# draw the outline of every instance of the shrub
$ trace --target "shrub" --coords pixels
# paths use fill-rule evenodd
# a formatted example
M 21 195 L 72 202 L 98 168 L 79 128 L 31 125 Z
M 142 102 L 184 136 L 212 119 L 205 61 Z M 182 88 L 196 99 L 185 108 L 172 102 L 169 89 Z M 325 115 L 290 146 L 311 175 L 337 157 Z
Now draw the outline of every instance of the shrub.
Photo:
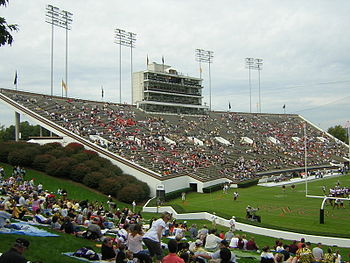
M 84 177 L 83 182 L 85 185 L 91 188 L 97 189 L 101 180 L 105 178 L 103 174 L 98 172 L 90 172 Z
M 183 191 L 184 192 L 186 193 L 192 191 L 192 189 L 190 188 L 184 188 L 182 189 L 181 189 L 171 192 L 165 194 L 165 199 L 168 201 L 172 199 L 174 199 L 180 197 Z
M 54 143 L 48 143 L 40 146 L 40 149 L 42 153 L 46 153 L 51 151 L 55 149 L 61 149 L 63 148 L 61 144 L 56 142 Z
M 77 159 L 77 162 L 81 163 L 85 161 L 89 160 L 89 156 L 85 153 L 83 152 L 79 152 L 81 153 L 73 154 L 71 157 L 75 159 L 76 161 Z
M 58 149 L 53 149 L 48 152 L 47 153 L 56 157 L 57 158 L 65 157 L 66 155 L 66 154 L 63 149 L 62 147 L 62 149 L 56 148 Z
M 92 160 L 97 162 L 99 163 L 101 167 L 108 167 L 112 166 L 112 164 L 110 160 L 102 157 L 96 156 L 98 157 L 93 158 Z
M 203 192 L 205 193 L 209 193 L 220 190 L 223 188 L 223 184 L 218 184 L 216 185 L 215 185 L 203 188 Z
M 83 153 L 86 153 L 89 157 L 89 159 L 92 159 L 98 156 L 98 155 L 95 151 L 89 150 L 83 150 Z
M 80 182 L 82 182 L 84 178 L 87 174 L 91 172 L 91 169 L 89 167 L 85 166 L 82 164 L 76 164 L 72 169 L 70 173 L 70 178 L 75 181 Z
M 259 181 L 259 179 L 255 179 L 251 180 L 243 182 L 237 184 L 238 188 L 245 188 L 255 185 L 257 185 Z
M 99 183 L 99 187 L 98 190 L 103 193 L 107 195 L 108 195 L 116 196 L 116 194 L 120 189 L 120 184 L 114 179 L 116 178 L 108 177 L 110 178 L 106 178 L 102 179 Z
M 82 164 L 90 168 L 92 172 L 93 171 L 98 171 L 101 167 L 99 163 L 97 161 L 93 160 L 86 160 L 88 161 L 84 161 Z
M 66 160 L 58 159 L 56 159 L 51 161 L 47 164 L 46 171 L 48 174 L 57 177 L 68 177 L 71 169 L 69 162 Z
M 46 168 L 49 162 L 54 161 L 52 160 L 56 159 L 55 157 L 49 154 L 42 154 L 35 156 L 35 157 L 32 164 L 33 168 L 34 168 L 41 171 L 46 171 Z
M 134 201 L 132 200 L 139 201 L 143 200 L 143 194 L 142 187 L 139 185 L 129 184 L 121 189 L 118 193 L 117 195 L 118 199 L 119 200 L 123 202 L 130 203 Z
M 21 150 L 14 150 L 9 153 L 8 157 L 8 161 L 11 165 L 16 166 L 14 165 L 26 166 L 30 166 L 32 163 L 35 156 L 35 153 L 32 153 L 32 150 L 29 148 L 25 148 Z
M 65 149 L 69 149 L 73 154 L 78 153 L 84 150 L 84 146 L 81 144 L 73 142 L 74 143 L 69 143 L 65 148 Z

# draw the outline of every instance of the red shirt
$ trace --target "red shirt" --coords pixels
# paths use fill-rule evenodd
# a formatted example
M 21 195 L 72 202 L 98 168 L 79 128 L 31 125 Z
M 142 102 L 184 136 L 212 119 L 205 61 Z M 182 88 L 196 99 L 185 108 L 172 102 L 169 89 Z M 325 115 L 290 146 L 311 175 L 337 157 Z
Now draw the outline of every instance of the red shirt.
M 169 253 L 168 255 L 163 258 L 162 262 L 165 263 L 185 263 L 183 259 L 179 257 L 174 253 Z

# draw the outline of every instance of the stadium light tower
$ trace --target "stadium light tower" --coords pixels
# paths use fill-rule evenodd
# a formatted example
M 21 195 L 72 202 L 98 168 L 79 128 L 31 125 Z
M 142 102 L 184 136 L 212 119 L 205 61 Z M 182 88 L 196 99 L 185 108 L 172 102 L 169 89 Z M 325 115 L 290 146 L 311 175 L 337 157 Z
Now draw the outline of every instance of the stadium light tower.
M 136 34 L 131 32 L 126 32 L 125 30 L 117 28 L 116 30 L 115 28 L 115 43 L 119 45 L 119 103 L 121 103 L 121 78 L 122 80 L 121 73 L 121 66 L 122 68 L 121 59 L 121 47 L 123 46 L 130 47 L 131 51 L 130 53 L 131 57 L 131 102 L 133 101 L 132 88 L 132 73 L 133 69 L 132 58 L 133 60 L 132 54 L 132 50 L 135 46 L 136 38 Z
M 212 106 L 211 91 L 211 67 L 210 65 L 213 61 L 213 51 L 210 51 L 201 49 L 197 49 L 195 50 L 195 54 L 196 62 L 197 60 L 200 64 L 200 78 L 201 76 L 201 62 L 208 63 L 209 67 L 209 110 L 211 111 Z
M 308 195 L 308 180 L 307 163 L 307 140 L 306 127 L 307 129 L 306 124 L 306 122 L 304 122 L 304 152 L 304 159 L 305 175 L 306 177 L 305 184 L 306 198 Z
M 263 64 L 263 59 L 255 59 L 255 69 L 258 70 L 258 76 L 259 92 L 259 111 L 261 114 L 261 87 L 260 82 L 261 84 L 260 79 L 260 71 L 262 70 Z
M 66 97 L 67 97 L 68 78 L 68 30 L 71 30 L 72 16 L 73 14 L 67 11 L 63 10 L 62 9 L 61 16 L 61 27 L 65 29 L 66 33 L 66 48 L 65 67 L 65 73 Z
M 251 79 L 251 69 L 254 69 L 255 65 L 254 67 L 254 58 L 245 58 L 245 65 L 247 69 L 248 67 L 249 73 L 249 87 L 250 101 L 250 105 L 249 107 L 250 111 L 251 114 L 252 110 L 252 103 L 251 105 L 252 101 L 251 102 L 252 98 L 252 94 Z
M 51 96 L 53 96 L 53 49 L 54 31 L 54 26 L 60 26 L 60 12 L 59 8 L 56 7 L 51 5 L 47 5 L 46 10 L 46 18 L 45 22 L 51 24 Z

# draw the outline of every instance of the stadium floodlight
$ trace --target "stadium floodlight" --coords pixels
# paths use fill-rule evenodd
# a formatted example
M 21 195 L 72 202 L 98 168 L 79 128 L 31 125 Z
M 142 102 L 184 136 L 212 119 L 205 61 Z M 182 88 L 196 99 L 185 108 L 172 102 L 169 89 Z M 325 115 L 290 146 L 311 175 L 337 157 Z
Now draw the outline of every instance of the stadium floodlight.
M 307 198 L 308 194 L 308 179 L 307 162 L 307 136 L 306 132 L 307 128 L 306 126 L 306 122 L 304 122 L 304 160 L 305 176 L 306 180 L 305 181 L 305 191 L 306 193 L 305 195 Z
M 115 43 L 119 45 L 119 101 L 121 104 L 121 78 L 122 80 L 121 73 L 121 66 L 122 68 L 121 59 L 121 47 L 123 46 L 130 47 L 130 52 L 131 64 L 130 62 L 131 68 L 131 104 L 133 100 L 132 89 L 133 80 L 132 82 L 133 62 L 132 64 L 133 56 L 132 49 L 135 48 L 136 36 L 136 34 L 131 32 L 126 32 L 125 30 L 117 28 L 116 30 L 115 28 Z
M 61 12 L 61 27 L 65 29 L 66 33 L 66 48 L 65 67 L 65 82 L 66 90 L 65 88 L 66 96 L 67 98 L 68 76 L 68 30 L 71 30 L 72 16 L 73 14 L 67 11 L 63 10 Z M 63 97 L 63 94 L 62 95 Z
M 250 112 L 251 114 L 252 110 L 252 95 L 251 78 L 251 69 L 254 69 L 255 67 L 254 62 L 254 58 L 250 58 L 252 57 L 248 58 L 245 58 L 245 65 L 247 69 L 248 67 L 249 73 L 249 86 L 250 102 L 249 106 Z
M 53 49 L 54 31 L 54 26 L 60 26 L 61 23 L 60 18 L 60 12 L 59 8 L 51 5 L 47 5 L 46 10 L 46 18 L 45 22 L 51 24 L 51 96 L 53 96 Z
M 195 55 L 196 61 L 198 61 L 200 65 L 200 79 L 201 77 L 201 71 L 202 73 L 201 67 L 201 62 L 208 63 L 209 67 L 209 110 L 211 111 L 212 106 L 211 91 L 211 68 L 210 64 L 213 63 L 213 54 L 214 52 L 212 51 L 200 49 L 196 49 L 195 51 Z
M 262 70 L 263 64 L 263 59 L 255 59 L 255 69 L 258 70 L 258 78 L 259 82 L 258 80 L 259 88 L 259 111 L 261 114 L 261 93 L 260 76 L 260 71 Z

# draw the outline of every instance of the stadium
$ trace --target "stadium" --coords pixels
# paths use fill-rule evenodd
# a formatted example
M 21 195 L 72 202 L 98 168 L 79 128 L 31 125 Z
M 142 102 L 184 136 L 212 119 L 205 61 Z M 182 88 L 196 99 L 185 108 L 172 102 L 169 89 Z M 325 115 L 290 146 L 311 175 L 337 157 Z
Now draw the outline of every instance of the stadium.
M 276 24 L 264 28 L 265 16 L 248 15 L 242 8 L 239 12 L 246 17 L 240 22 L 239 15 L 232 15 L 232 3 L 226 2 L 227 8 L 218 8 L 212 3 L 194 9 L 179 2 L 180 9 L 167 3 L 159 13 L 164 2 L 137 4 L 130 11 L 122 8 L 130 5 L 111 1 L 102 8 L 99 2 L 84 4 L 66 1 L 74 13 L 74 32 L 69 39 L 76 43 L 69 47 L 70 61 L 68 69 L 68 33 L 72 28 L 72 13 L 51 5 L 46 6 L 47 35 L 51 35 L 51 94 L 47 93 L 49 68 L 46 64 L 50 54 L 45 48 L 49 41 L 37 20 L 38 11 L 23 16 L 21 10 L 33 8 L 29 3 L 16 4 L 14 9 L 25 34 L 18 41 L 20 48 L 10 49 L 12 38 L 6 42 L 1 56 L 8 64 L 1 69 L 0 105 L 1 121 L 9 121 L 9 113 L 15 116 L 13 125 L 7 129 L 0 124 L 0 131 L 11 130 L 16 142 L 0 140 L 0 233 L 0 257 L 11 246 L 28 246 L 13 229 L 3 231 L 5 209 L 13 217 L 6 221 L 6 227 L 22 223 L 32 247 L 27 254 L 32 261 L 63 262 L 76 262 L 75 252 L 84 247 L 102 247 L 111 236 L 120 256 L 124 240 L 123 230 L 134 231 L 126 225 L 135 223 L 146 233 L 158 216 L 169 221 L 160 236 L 161 250 L 167 251 L 168 239 L 177 239 L 176 231 L 178 224 L 191 245 L 206 241 L 207 235 L 190 235 L 190 224 L 205 228 L 208 224 L 222 240 L 234 220 L 232 233 L 247 241 L 256 240 L 261 246 L 249 251 L 244 247 L 228 246 L 242 263 L 252 263 L 263 259 L 259 249 L 275 244 L 273 253 L 279 254 L 277 247 L 304 239 L 316 246 L 321 243 L 331 249 L 333 261 L 324 263 L 342 263 L 350 258 L 349 212 L 350 184 L 349 174 L 350 148 L 345 139 L 324 131 L 326 125 L 344 122 L 348 104 L 344 88 L 350 81 L 344 79 L 348 74 L 340 74 L 339 58 L 320 57 L 321 64 L 314 61 L 316 50 L 341 51 L 339 41 L 328 47 L 329 35 L 321 37 L 326 32 L 343 32 L 339 30 L 319 30 L 319 38 L 306 43 L 316 30 L 312 22 L 309 36 L 304 36 L 304 29 L 293 32 L 289 28 L 302 23 L 293 21 L 295 14 L 282 10 Z M 106 40 L 116 16 L 118 21 L 134 23 L 141 41 L 149 42 L 147 51 L 141 44 L 136 60 L 137 73 L 133 69 L 133 53 L 137 34 L 116 28 L 113 42 L 117 45 L 119 75 L 115 74 L 113 50 Z M 204 43 L 212 47 L 216 56 L 214 74 L 216 88 L 212 105 L 211 68 L 214 52 L 201 49 L 195 49 L 195 61 L 199 63 L 199 76 L 193 73 L 194 66 L 187 60 L 195 46 Z M 24 140 L 21 132 L 22 118 L 40 126 L 40 135 Z M 243 73 L 242 55 L 246 52 L 250 56 L 267 58 L 262 111 L 260 80 L 263 60 L 250 57 L 244 59 L 247 71 Z M 90 239 L 87 235 L 89 226 L 98 224 L 107 232 Z M 241 77 L 249 72 L 250 111 L 244 112 L 248 106 L 247 81 Z M 327 105 L 316 119 L 306 113 L 311 109 L 316 115 L 321 105 Z M 148 61 L 155 53 L 162 56 L 161 63 Z M 122 62 L 130 59 L 130 80 Z M 202 75 L 203 63 L 208 64 L 208 79 Z M 257 3 L 253 10 L 269 10 L 268 3 L 263 7 Z M 348 25 L 338 15 L 331 18 L 342 21 L 337 28 Z M 42 33 L 33 43 L 33 28 Z M 252 69 L 258 74 L 258 81 L 251 79 Z M 178 69 L 166 64 L 163 53 L 167 55 L 167 62 L 177 65 Z M 8 26 L 9 31 L 17 31 L 17 24 Z M 141 66 L 141 55 L 147 57 L 147 63 Z M 255 20 L 244 28 L 242 21 Z M 55 31 L 65 29 L 65 38 Z M 228 30 L 237 33 L 224 35 L 226 25 Z M 141 248 L 151 248 L 140 240 Z M 302 41 L 301 50 L 294 38 Z M 29 232 L 37 226 L 40 233 Z M 185 31 L 179 29 L 183 19 Z M 220 19 L 214 19 L 215 14 L 222 14 Z M 9 1 L 0 2 L 6 8 Z M 119 85 L 119 97 L 114 94 Z M 207 19 L 212 10 L 213 19 Z M 193 13 L 181 16 L 185 11 Z M 284 25 L 287 17 L 290 25 Z M 176 41 L 176 50 L 171 50 Z M 65 61 L 63 56 L 65 39 Z
M 151 63 L 145 71 L 134 73 L 133 105 L 111 103 L 45 95 L 2 89 L 0 99 L 18 113 L 27 115 L 41 126 L 56 134 L 59 138 L 45 138 L 58 140 L 65 144 L 77 142 L 111 160 L 125 172 L 148 184 L 154 197 L 159 186 L 166 193 L 188 188 L 202 193 L 205 188 L 226 184 L 233 186 L 246 181 L 252 181 L 277 175 L 286 177 L 302 172 L 333 168 L 344 167 L 348 159 L 348 146 L 316 126 L 299 115 L 227 112 L 210 111 L 202 104 L 201 79 L 180 75 L 168 65 Z M 21 116 L 16 114 L 18 124 Z M 16 130 L 17 140 L 20 131 Z

